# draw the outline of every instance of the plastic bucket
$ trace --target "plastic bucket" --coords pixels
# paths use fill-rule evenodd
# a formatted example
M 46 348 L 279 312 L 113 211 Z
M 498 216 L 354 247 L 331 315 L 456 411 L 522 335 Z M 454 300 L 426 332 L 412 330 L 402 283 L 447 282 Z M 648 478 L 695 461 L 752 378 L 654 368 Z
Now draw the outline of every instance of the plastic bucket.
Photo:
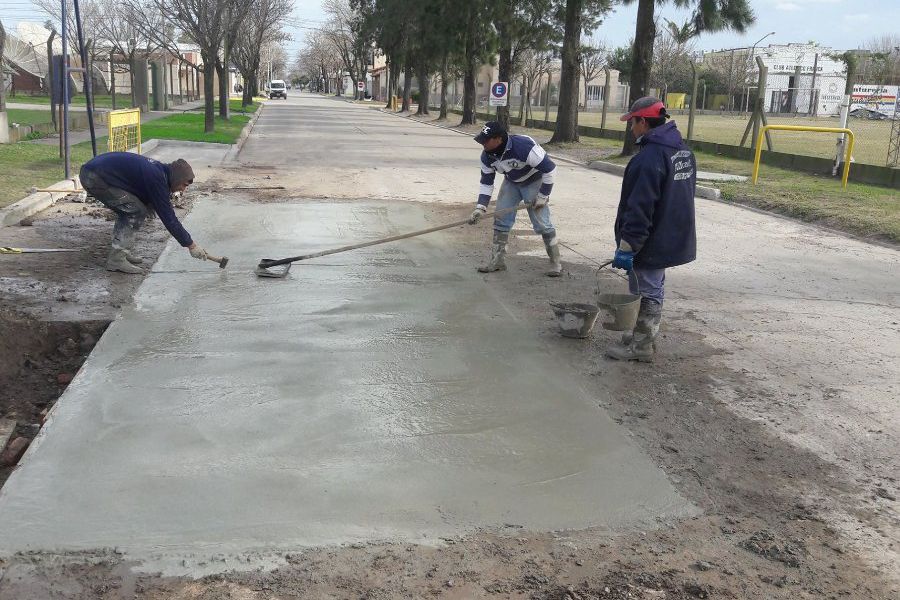
M 599 308 L 593 304 L 575 303 L 550 303 L 556 317 L 560 332 L 562 336 L 572 338 L 585 338 L 590 334 L 599 313 Z
M 600 311 L 605 313 L 600 325 L 605 329 L 615 331 L 629 331 L 634 329 L 640 308 L 641 296 L 632 294 L 617 294 L 597 293 L 597 303 Z

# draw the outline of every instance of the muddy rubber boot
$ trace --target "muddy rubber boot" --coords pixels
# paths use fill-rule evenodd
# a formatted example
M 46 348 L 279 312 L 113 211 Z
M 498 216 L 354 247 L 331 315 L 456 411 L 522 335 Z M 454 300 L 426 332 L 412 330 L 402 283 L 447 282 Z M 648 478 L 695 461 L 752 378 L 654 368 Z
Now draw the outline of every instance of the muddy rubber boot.
M 658 334 L 661 320 L 661 306 L 655 302 L 642 300 L 640 310 L 634 330 L 630 334 L 624 333 L 621 341 L 610 346 L 606 351 L 606 356 L 618 360 L 635 360 L 643 362 L 652 362 L 656 349 L 655 340 Z
M 133 265 L 139 265 L 144 262 L 142 258 L 138 256 L 134 255 L 130 249 L 125 249 L 124 252 L 126 260 Z
M 141 274 L 144 272 L 140 268 L 132 264 L 127 260 L 125 250 L 113 248 L 110 252 L 106 267 L 108 271 L 120 272 L 130 274 Z
M 545 274 L 549 277 L 560 277 L 562 272 L 562 268 L 558 243 L 558 240 L 555 234 L 552 237 L 544 238 L 545 248 L 551 263 L 550 269 Z
M 495 231 L 493 238 L 491 259 L 488 264 L 477 268 L 480 273 L 487 273 L 499 271 L 506 271 L 506 267 L 504 259 L 509 236 L 509 232 L 501 232 Z

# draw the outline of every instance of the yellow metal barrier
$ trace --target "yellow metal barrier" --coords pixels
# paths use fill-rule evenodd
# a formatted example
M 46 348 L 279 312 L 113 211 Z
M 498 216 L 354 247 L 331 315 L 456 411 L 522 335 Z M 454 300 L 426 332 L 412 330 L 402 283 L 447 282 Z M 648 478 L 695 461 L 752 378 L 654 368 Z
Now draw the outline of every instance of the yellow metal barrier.
M 842 187 L 846 189 L 848 181 L 850 164 L 855 137 L 851 129 L 841 128 L 802 126 L 785 125 L 766 125 L 760 130 L 756 145 L 756 149 L 753 167 L 752 181 L 753 185 L 757 183 L 763 140 L 765 133 L 770 130 L 799 131 L 819 132 L 828 133 L 843 133 L 849 135 L 849 142 L 846 149 L 842 179 Z
M 141 114 L 139 108 L 112 111 L 109 113 L 108 126 L 109 130 L 108 143 L 108 150 L 112 152 L 119 151 L 123 152 L 136 147 L 139 155 L 141 151 Z

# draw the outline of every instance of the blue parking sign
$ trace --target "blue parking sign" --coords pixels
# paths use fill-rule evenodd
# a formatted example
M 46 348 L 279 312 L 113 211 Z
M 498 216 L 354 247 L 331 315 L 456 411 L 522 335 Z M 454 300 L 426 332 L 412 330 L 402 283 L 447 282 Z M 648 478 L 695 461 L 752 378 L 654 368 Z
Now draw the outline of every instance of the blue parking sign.
M 508 82 L 493 82 L 491 85 L 491 92 L 489 100 L 489 106 L 507 106 L 508 100 Z

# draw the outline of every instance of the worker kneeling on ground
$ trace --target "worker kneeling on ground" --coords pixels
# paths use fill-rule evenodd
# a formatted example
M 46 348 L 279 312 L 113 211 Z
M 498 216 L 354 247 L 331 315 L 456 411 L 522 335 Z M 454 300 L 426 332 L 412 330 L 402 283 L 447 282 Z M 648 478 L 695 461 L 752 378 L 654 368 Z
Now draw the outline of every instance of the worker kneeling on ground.
M 176 216 L 171 200 L 172 193 L 182 192 L 193 182 L 194 174 L 190 165 L 183 158 L 167 164 L 133 153 L 123 152 L 110 152 L 96 157 L 84 164 L 80 171 L 80 182 L 87 193 L 115 212 L 117 216 L 106 270 L 134 274 L 143 273 L 137 265 L 144 261 L 132 253 L 136 233 L 149 213 L 155 212 L 171 235 L 184 247 L 188 249 L 192 257 L 202 260 L 206 259 L 206 252 L 193 241 Z
M 562 270 L 555 228 L 550 220 L 549 197 L 552 190 L 556 166 L 541 146 L 526 135 L 510 135 L 499 122 L 492 121 L 485 124 L 482 130 L 474 139 L 484 147 L 481 157 L 481 181 L 479 194 L 476 205 L 469 222 L 475 224 L 485 214 L 493 192 L 495 174 L 499 172 L 505 176 L 497 200 L 496 210 L 513 209 L 523 202 L 528 205 L 527 211 L 535 232 L 542 236 L 551 265 L 547 276 L 558 277 Z M 516 211 L 511 212 L 495 217 L 491 260 L 486 264 L 477 270 L 484 273 L 506 270 L 504 259 L 510 231 L 515 223 Z
M 617 246 L 612 266 L 628 271 L 630 292 L 641 296 L 639 313 L 634 331 L 624 334 L 621 341 L 607 349 L 607 355 L 618 360 L 652 360 L 660 324 L 664 297 L 665 269 L 693 261 L 696 257 L 696 238 L 694 200 L 696 185 L 696 162 L 693 154 L 684 143 L 675 123 L 665 121 L 668 117 L 664 104 L 656 98 L 646 96 L 636 101 L 629 112 L 620 118 L 630 122 L 640 152 L 630 160 L 625 171 L 615 225 L 615 237 Z

